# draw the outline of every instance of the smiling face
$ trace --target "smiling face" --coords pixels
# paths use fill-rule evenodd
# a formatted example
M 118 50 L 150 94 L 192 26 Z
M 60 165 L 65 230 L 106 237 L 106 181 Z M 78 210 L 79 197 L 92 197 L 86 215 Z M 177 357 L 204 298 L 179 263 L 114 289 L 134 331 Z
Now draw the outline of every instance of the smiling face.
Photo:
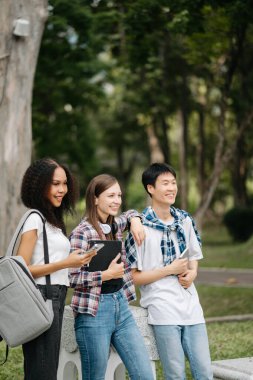
M 177 186 L 176 178 L 174 177 L 172 173 L 168 172 L 165 173 L 161 174 L 157 177 L 154 187 L 153 185 L 147 185 L 147 189 L 150 194 L 152 198 L 152 203 L 154 207 L 154 205 L 167 206 L 173 205 L 175 202 L 176 197 L 178 189 Z
M 63 198 L 66 194 L 68 190 L 67 185 L 67 179 L 66 174 L 63 168 L 59 167 L 57 167 L 54 172 L 51 184 L 48 191 L 47 196 L 47 197 L 51 204 L 55 207 L 60 207 Z
M 97 208 L 97 212 L 101 221 L 105 223 L 109 215 L 116 216 L 118 212 L 122 202 L 122 195 L 120 187 L 118 183 L 117 182 L 111 186 L 97 197 L 95 197 L 95 204 Z

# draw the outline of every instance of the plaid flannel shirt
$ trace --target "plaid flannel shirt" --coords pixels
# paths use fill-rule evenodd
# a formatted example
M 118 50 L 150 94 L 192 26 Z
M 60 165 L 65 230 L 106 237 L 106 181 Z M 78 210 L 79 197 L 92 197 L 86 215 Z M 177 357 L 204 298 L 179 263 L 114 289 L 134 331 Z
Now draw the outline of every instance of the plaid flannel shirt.
M 90 272 L 87 271 L 87 266 L 85 265 L 80 268 L 72 268 L 69 272 L 70 286 L 75 289 L 71 302 L 71 306 L 75 314 L 80 313 L 87 313 L 95 316 L 98 310 L 99 300 L 101 292 L 102 280 L 102 271 Z M 86 251 L 90 248 L 92 240 L 96 240 L 100 238 L 97 232 L 89 222 L 84 218 L 77 227 L 72 232 L 70 236 L 71 252 L 77 249 L 82 249 Z M 126 254 L 124 244 L 122 244 L 122 254 L 121 258 L 125 266 L 125 273 L 123 279 L 123 289 L 128 302 L 136 299 L 135 289 L 132 278 L 131 269 L 126 260 Z M 128 221 L 133 217 L 140 215 L 136 210 L 129 210 L 115 219 L 118 225 L 118 231 L 116 235 L 117 240 L 123 241 L 123 232 L 126 230 Z M 106 240 L 105 234 L 102 234 L 104 240 Z

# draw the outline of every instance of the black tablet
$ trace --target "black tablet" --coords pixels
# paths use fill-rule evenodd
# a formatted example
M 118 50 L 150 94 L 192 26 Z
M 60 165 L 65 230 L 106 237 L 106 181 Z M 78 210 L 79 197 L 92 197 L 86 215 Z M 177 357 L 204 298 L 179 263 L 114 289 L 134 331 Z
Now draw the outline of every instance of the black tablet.
M 121 253 L 122 247 L 122 242 L 118 240 L 92 240 L 91 242 L 93 245 L 103 243 L 104 245 L 97 253 L 97 255 L 93 257 L 88 267 L 88 271 L 92 272 L 97 271 L 102 271 L 107 270 L 112 260 L 116 257 L 118 253 Z M 120 260 L 117 262 L 119 263 L 122 261 Z

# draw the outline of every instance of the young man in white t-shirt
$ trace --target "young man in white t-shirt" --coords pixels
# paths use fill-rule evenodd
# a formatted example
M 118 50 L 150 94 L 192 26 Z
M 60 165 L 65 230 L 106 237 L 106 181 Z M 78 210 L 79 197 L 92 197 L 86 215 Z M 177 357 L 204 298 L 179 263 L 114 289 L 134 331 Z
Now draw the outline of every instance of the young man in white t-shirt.
M 187 212 L 173 207 L 177 193 L 176 173 L 171 166 L 161 163 L 154 163 L 145 170 L 142 176 L 142 181 L 146 190 L 151 197 L 151 206 L 146 208 L 143 212 L 143 223 L 145 227 L 146 237 L 141 247 L 135 245 L 131 234 L 127 237 L 126 246 L 129 261 L 131 265 L 135 285 L 140 285 L 141 298 L 140 302 L 141 306 L 148 309 L 148 321 L 153 327 L 157 345 L 166 380 L 182 380 L 186 379 L 185 370 L 185 355 L 190 363 L 192 375 L 195 380 L 213 380 L 208 340 L 203 312 L 196 289 L 193 282 L 197 275 L 198 261 L 202 256 L 200 237 L 197 231 L 193 220 Z M 179 258 L 180 254 L 188 247 L 188 258 Z

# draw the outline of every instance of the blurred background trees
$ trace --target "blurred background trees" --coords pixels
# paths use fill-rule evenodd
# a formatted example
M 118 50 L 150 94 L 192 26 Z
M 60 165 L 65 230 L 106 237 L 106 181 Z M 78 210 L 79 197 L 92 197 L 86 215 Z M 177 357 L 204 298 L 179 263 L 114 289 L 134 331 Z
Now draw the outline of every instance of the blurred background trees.
M 50 0 L 48 21 L 44 33 L 35 80 L 33 106 L 33 158 L 49 155 L 67 161 L 80 179 L 82 193 L 90 177 L 105 171 L 115 174 L 121 182 L 125 195 L 125 207 L 131 206 L 141 210 L 147 201 L 140 182 L 141 171 L 152 161 L 166 161 L 177 169 L 180 191 L 177 205 L 194 212 L 199 224 L 203 224 L 207 217 L 221 216 L 231 207 L 252 207 L 253 133 L 252 123 L 253 117 L 253 3 L 248 0 L 219 1 L 181 0 L 90 1 Z

